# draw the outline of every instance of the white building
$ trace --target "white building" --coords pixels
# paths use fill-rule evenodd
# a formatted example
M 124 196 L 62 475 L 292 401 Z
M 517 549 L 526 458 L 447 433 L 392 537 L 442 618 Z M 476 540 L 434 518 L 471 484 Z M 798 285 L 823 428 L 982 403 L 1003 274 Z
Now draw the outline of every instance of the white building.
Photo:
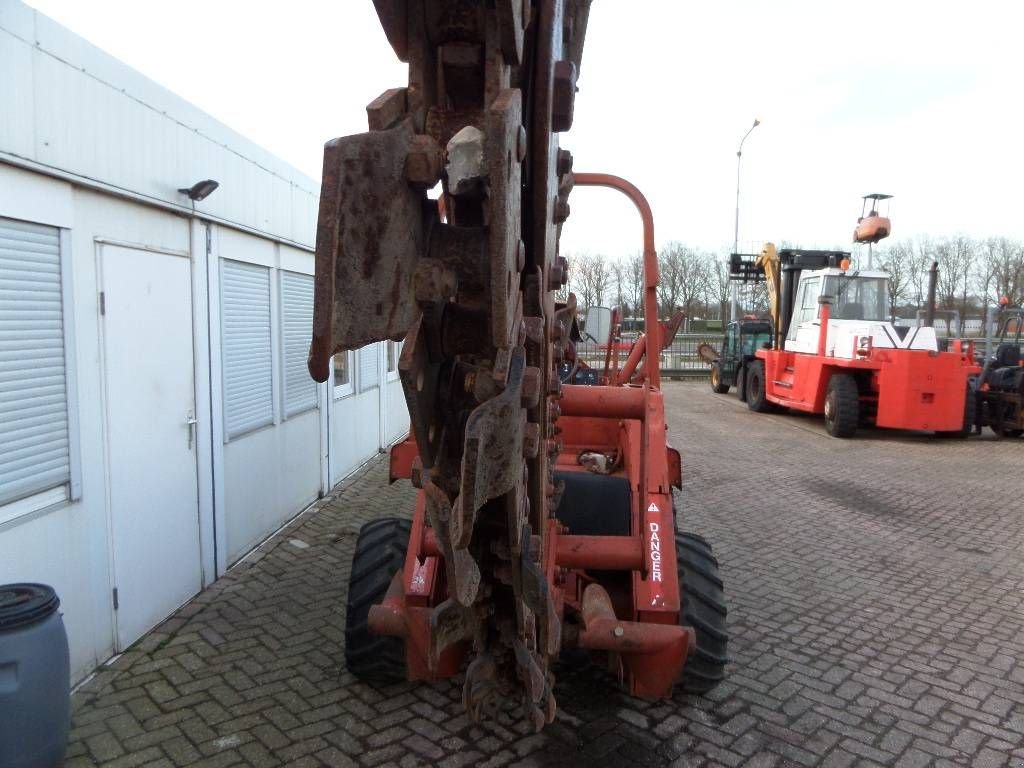
M 373 345 L 336 361 L 333 381 L 317 386 L 305 372 L 312 313 L 313 242 L 319 189 L 316 183 L 177 97 L 16 0 L 0 3 L 0 583 L 39 580 L 57 589 L 70 639 L 72 678 L 77 682 L 112 654 L 126 648 L 344 476 L 408 431 L 408 417 L 395 369 L 397 345 Z M 195 205 L 181 190 L 211 178 L 220 186 Z

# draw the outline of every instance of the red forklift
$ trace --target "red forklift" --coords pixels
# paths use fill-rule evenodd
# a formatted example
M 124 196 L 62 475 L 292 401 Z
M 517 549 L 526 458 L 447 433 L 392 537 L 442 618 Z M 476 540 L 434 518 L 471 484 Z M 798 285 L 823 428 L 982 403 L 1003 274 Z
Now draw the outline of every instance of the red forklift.
M 756 350 L 757 359 L 747 366 L 746 396 L 749 409 L 759 412 L 785 408 L 823 415 L 827 431 L 834 437 L 849 438 L 863 425 L 906 430 L 929 431 L 948 436 L 967 436 L 974 425 L 975 401 L 971 380 L 982 370 L 974 362 L 973 343 L 955 340 L 942 352 L 934 328 L 926 324 L 918 327 L 896 326 L 889 322 L 888 273 L 854 268 L 848 252 L 788 249 L 778 251 L 770 242 L 746 269 L 763 272 L 767 282 L 775 333 L 772 348 Z

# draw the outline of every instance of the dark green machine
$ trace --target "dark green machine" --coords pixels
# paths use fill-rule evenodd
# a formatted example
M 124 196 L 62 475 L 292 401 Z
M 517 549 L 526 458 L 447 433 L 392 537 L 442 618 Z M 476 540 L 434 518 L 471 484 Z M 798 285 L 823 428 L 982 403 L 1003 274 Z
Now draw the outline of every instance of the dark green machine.
M 998 341 L 994 355 L 986 360 L 977 383 L 977 405 L 975 421 L 976 432 L 980 433 L 983 426 L 989 426 L 996 435 L 1002 437 L 1019 437 L 1024 434 L 1024 354 L 1021 343 L 1024 332 L 1024 308 L 1010 307 L 1000 311 L 1000 329 Z
M 772 346 L 773 332 L 770 321 L 759 319 L 744 319 L 731 322 L 726 327 L 719 356 L 711 364 L 710 380 L 713 391 L 719 394 L 726 394 L 732 386 L 736 386 L 739 399 L 745 400 L 746 365 L 755 358 L 756 349 Z

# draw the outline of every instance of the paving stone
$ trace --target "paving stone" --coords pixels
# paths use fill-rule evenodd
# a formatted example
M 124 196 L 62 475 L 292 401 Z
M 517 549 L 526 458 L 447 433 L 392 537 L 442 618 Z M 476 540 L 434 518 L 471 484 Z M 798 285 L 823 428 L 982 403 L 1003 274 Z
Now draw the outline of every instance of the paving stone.
M 557 674 L 558 717 L 538 735 L 520 723 L 470 723 L 461 707 L 461 680 L 372 688 L 354 679 L 343 667 L 344 611 L 351 558 L 359 526 L 374 517 L 411 514 L 414 493 L 407 483 L 388 485 L 386 457 L 373 461 L 196 598 L 75 693 L 68 768 L 97 765 L 226 766 L 545 766 L 845 766 L 1015 765 L 1024 768 L 1024 594 L 1024 515 L 1005 499 L 1019 497 L 1020 445 L 986 439 L 952 442 L 866 430 L 852 441 L 827 438 L 818 420 L 794 415 L 754 415 L 732 396 L 713 396 L 705 383 L 665 383 L 670 439 L 683 451 L 684 489 L 677 499 L 682 529 L 699 531 L 713 543 L 728 593 L 732 659 L 726 681 L 708 694 L 650 702 L 624 695 L 613 677 L 595 666 L 560 664 Z

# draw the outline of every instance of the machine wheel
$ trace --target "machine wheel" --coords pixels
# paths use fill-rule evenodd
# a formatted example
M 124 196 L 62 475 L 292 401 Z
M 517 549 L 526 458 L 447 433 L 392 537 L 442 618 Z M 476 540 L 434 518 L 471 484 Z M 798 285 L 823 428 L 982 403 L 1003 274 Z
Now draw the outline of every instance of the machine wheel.
M 962 429 L 958 430 L 938 432 L 937 436 L 948 438 L 967 438 L 973 430 L 975 424 L 976 418 L 977 399 L 975 390 L 968 387 L 965 397 L 965 404 Z
M 845 438 L 852 437 L 856 432 L 859 420 L 859 392 L 856 380 L 851 374 L 834 374 L 830 379 L 824 407 L 824 413 L 826 429 L 832 437 Z
M 710 379 L 711 389 L 717 394 L 727 394 L 731 385 L 722 382 L 721 371 L 718 362 L 711 363 Z
M 710 544 L 700 535 L 679 531 L 675 535 L 675 544 L 681 605 L 680 624 L 694 629 L 696 636 L 696 650 L 688 659 L 678 683 L 684 692 L 702 694 L 710 690 L 725 677 L 725 669 L 728 659 L 728 635 L 726 623 L 727 611 L 722 580 L 719 576 L 718 562 L 713 555 Z
M 737 397 L 742 403 L 747 401 L 746 385 L 747 373 L 747 369 L 746 365 L 742 364 L 738 367 L 736 378 Z
M 397 518 L 384 518 L 365 523 L 360 530 L 352 563 L 349 585 L 345 634 L 345 659 L 348 670 L 359 679 L 375 684 L 387 684 L 406 680 L 406 669 L 404 643 L 399 637 L 372 635 L 367 624 L 369 607 L 382 601 L 394 575 L 403 568 L 410 534 L 411 521 Z
M 749 409 L 756 412 L 768 412 L 772 407 L 766 397 L 765 373 L 763 360 L 754 360 L 747 366 L 746 385 L 746 398 Z

